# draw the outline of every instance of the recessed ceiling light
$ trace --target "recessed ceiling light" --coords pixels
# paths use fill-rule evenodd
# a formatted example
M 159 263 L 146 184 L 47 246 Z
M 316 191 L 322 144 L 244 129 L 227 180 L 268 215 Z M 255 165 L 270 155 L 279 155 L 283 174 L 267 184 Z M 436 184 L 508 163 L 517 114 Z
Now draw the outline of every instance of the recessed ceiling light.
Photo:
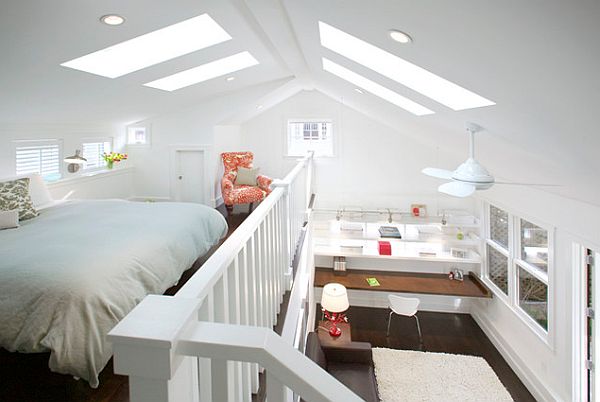
M 329 72 L 353 84 L 358 86 L 371 93 L 385 100 L 418 116 L 433 114 L 434 112 L 427 108 L 401 95 L 350 70 L 323 57 L 322 61 L 324 70 Z
M 198 16 L 131 39 L 61 64 L 63 66 L 110 78 L 115 78 L 213 45 L 232 39 L 229 34 L 206 13 Z
M 323 46 L 343 56 L 380 74 L 455 110 L 460 110 L 492 105 L 496 103 L 481 96 L 424 69 L 418 66 L 329 25 L 319 21 L 320 37 Z
M 259 110 L 263 108 L 263 105 L 257 105 L 257 109 Z
M 362 89 L 357 88 L 353 89 L 358 93 L 360 94 L 364 94 L 364 91 L 360 90 Z
M 389 33 L 390 37 L 397 42 L 404 44 L 407 44 L 412 42 L 412 37 L 407 34 L 401 31 L 397 30 L 390 30 Z
M 235 80 L 235 77 L 231 76 L 226 78 L 227 81 L 231 81 Z
M 145 84 L 143 85 L 167 91 L 172 91 L 208 80 L 214 78 L 229 74 L 236 71 L 259 64 L 259 63 L 249 52 L 245 51 L 240 53 L 186 70 Z
M 108 14 L 110 15 L 105 15 L 100 18 L 100 21 L 106 25 L 115 26 L 123 24 L 125 20 L 125 18 L 119 15 L 113 14 Z

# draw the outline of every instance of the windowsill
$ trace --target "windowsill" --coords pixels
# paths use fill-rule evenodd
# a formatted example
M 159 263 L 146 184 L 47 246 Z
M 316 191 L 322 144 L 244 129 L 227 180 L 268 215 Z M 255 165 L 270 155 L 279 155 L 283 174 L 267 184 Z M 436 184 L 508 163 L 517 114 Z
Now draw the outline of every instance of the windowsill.
M 113 176 L 117 176 L 132 173 L 135 168 L 132 166 L 125 167 L 119 167 L 111 169 L 106 169 L 96 170 L 88 172 L 84 172 L 76 174 L 71 174 L 67 177 L 61 178 L 61 179 L 46 183 L 49 188 L 59 187 L 83 182 L 91 181 Z

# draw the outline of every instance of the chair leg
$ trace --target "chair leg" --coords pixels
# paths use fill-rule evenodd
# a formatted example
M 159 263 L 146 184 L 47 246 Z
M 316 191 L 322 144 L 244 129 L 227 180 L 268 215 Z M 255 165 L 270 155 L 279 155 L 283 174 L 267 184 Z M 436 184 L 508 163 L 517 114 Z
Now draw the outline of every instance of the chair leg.
M 253 203 L 250 203 L 249 205 L 249 209 L 248 213 L 250 214 L 253 210 Z
M 389 337 L 391 321 L 393 313 L 393 311 L 390 311 L 389 318 L 388 316 L 388 321 L 386 337 Z
M 415 318 L 418 332 L 419 336 L 419 341 L 420 345 L 423 345 L 422 335 L 420 325 L 419 320 L 416 314 L 413 317 Z
M 233 205 L 229 205 L 225 204 L 228 216 L 232 214 L 233 212 Z

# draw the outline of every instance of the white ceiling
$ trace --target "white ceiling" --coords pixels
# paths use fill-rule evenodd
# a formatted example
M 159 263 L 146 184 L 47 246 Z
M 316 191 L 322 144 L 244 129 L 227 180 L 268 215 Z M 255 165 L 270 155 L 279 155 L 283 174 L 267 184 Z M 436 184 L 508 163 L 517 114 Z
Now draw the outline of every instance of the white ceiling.
M 465 121 L 474 121 L 487 129 L 478 138 L 478 158 L 497 176 L 506 180 L 563 183 L 563 187 L 547 190 L 600 205 L 600 181 L 597 177 L 600 143 L 595 114 L 600 108 L 600 3 L 596 0 L 475 1 L 391 0 L 173 0 L 43 1 L 21 0 L 2 5 L 0 16 L 0 50 L 2 54 L 0 81 L 0 124 L 35 123 L 127 123 L 202 102 L 206 99 L 288 77 L 292 80 L 273 98 L 302 89 L 316 89 L 424 143 L 455 152 L 457 165 L 466 156 L 466 143 L 463 127 Z M 207 11 L 232 36 L 232 40 L 113 80 L 61 67 L 60 63 Z M 401 57 L 498 103 L 494 106 L 455 112 L 320 46 L 317 22 L 321 20 Z M 218 78 L 171 93 L 141 86 L 145 82 L 244 50 L 250 51 L 261 64 L 234 74 L 238 78 L 232 82 Z M 434 110 L 435 115 L 416 117 L 372 95 L 355 93 L 353 86 L 321 69 L 322 55 Z M 99 16 L 117 12 L 128 19 L 121 27 L 109 27 L 98 23 Z M 390 40 L 386 32 L 392 28 L 403 30 L 414 38 L 414 44 L 402 45 Z M 251 116 L 247 109 L 242 116 Z

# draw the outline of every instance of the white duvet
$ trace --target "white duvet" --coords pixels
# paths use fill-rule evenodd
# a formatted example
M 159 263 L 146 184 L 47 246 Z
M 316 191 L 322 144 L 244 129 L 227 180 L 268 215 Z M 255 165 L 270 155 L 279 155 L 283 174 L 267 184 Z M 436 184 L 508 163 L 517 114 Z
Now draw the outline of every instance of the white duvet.
M 88 380 L 92 387 L 98 386 L 98 374 L 110 359 L 112 352 L 105 338 L 110 329 L 148 294 L 161 294 L 178 280 L 182 272 L 188 268 L 226 233 L 227 225 L 221 214 L 207 206 L 179 203 L 140 203 L 116 200 L 95 200 L 91 201 L 75 201 L 43 210 L 37 218 L 22 222 L 20 228 L 0 231 L 0 345 L 10 351 L 27 352 L 51 351 L 49 366 L 52 371 L 73 375 Z

